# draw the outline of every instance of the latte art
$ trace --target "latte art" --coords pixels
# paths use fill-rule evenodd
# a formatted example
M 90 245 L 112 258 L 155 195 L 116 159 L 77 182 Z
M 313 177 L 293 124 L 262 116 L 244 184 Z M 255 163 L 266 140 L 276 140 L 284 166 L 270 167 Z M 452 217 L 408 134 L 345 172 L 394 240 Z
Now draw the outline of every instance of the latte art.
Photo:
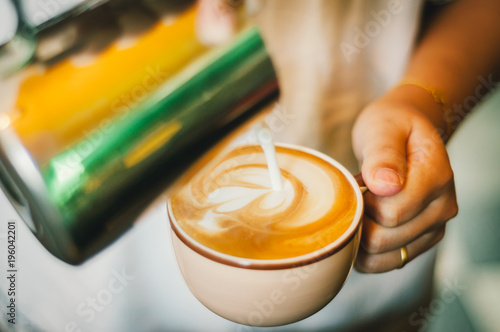
M 356 209 L 356 198 L 354 190 L 342 172 L 321 158 L 299 151 L 283 147 L 276 147 L 277 159 L 281 173 L 283 189 L 279 191 L 273 190 L 269 176 L 265 156 L 260 146 L 247 146 L 235 150 L 207 173 L 197 178 L 171 197 L 172 212 L 181 227 L 195 240 L 212 249 L 234 256 L 257 259 L 275 259 L 293 257 L 312 252 L 331 243 L 347 230 L 353 220 Z

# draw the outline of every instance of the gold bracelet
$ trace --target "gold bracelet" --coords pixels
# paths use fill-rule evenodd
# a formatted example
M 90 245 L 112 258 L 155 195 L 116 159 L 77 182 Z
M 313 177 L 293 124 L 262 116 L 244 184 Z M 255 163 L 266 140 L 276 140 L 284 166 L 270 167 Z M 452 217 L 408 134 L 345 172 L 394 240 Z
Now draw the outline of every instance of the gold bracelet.
M 436 103 L 439 104 L 443 113 L 443 119 L 446 124 L 446 136 L 447 134 L 446 141 L 451 135 L 452 129 L 448 120 L 448 116 L 449 112 L 446 103 L 446 99 L 443 93 L 436 89 L 422 82 L 416 80 L 410 79 L 406 79 L 400 82 L 399 86 L 410 85 L 416 86 L 421 88 L 427 91 L 433 98 Z

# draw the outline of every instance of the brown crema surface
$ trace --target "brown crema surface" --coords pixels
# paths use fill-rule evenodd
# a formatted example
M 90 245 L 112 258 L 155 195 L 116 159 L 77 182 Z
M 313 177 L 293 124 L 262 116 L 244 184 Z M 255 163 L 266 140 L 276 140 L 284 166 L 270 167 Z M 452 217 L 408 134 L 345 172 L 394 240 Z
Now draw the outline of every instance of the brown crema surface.
M 265 155 L 259 145 L 239 147 L 230 153 L 220 162 L 207 172 L 199 176 L 172 196 L 171 203 L 173 214 L 182 229 L 198 242 L 216 251 L 235 256 L 254 259 L 277 259 L 294 257 L 310 253 L 324 247 L 339 238 L 351 225 L 356 211 L 357 205 L 355 192 L 350 183 L 341 171 L 321 158 L 296 150 L 284 147 L 276 147 L 277 158 L 281 173 L 283 185 L 283 191 L 272 191 Z

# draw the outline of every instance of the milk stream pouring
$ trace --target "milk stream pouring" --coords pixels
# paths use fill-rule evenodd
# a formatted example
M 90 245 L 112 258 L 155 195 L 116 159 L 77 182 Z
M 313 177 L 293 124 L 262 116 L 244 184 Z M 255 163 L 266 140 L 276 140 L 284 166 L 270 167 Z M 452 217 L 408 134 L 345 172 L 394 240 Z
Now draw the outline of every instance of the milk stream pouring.
M 43 245 L 55 256 L 71 264 L 79 264 L 109 245 L 128 229 L 145 209 L 192 168 L 220 142 L 236 129 L 253 119 L 276 100 L 278 93 L 275 73 L 258 30 L 254 27 L 243 27 L 231 43 L 211 49 L 198 42 L 195 32 L 196 7 L 181 8 L 172 1 L 165 1 L 162 8 L 149 8 L 147 2 L 100 2 L 72 8 L 70 12 L 49 20 L 20 44 L 13 39 L 23 38 L 21 31 L 0 45 L 0 68 L 10 69 L 1 72 L 1 98 L 10 102 L 0 110 L 0 185 L 22 218 Z M 17 56 L 18 61 L 13 65 L 9 65 Z

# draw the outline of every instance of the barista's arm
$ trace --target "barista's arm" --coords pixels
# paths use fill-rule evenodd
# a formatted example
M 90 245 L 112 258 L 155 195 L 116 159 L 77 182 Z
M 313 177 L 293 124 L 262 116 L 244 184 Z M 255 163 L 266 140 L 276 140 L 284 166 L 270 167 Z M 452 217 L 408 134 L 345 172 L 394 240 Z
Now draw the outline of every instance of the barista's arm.
M 500 0 L 458 0 L 441 10 L 427 29 L 415 50 L 401 84 L 367 107 L 360 115 L 353 131 L 354 150 L 362 166 L 363 178 L 371 192 L 366 194 L 366 218 L 361 250 L 357 264 L 358 270 L 369 272 L 382 272 L 397 268 L 401 263 L 401 247 L 407 246 L 409 261 L 435 245 L 443 236 L 446 221 L 456 215 L 457 207 L 452 170 L 443 144 L 475 103 L 492 90 L 499 73 L 500 53 Z
M 412 57 L 407 71 L 401 83 L 400 89 L 408 90 L 400 95 L 409 94 L 415 88 L 414 84 L 432 91 L 418 91 L 421 93 L 442 98 L 441 110 L 433 106 L 421 107 L 436 127 L 451 134 L 457 127 L 459 123 L 478 101 L 494 88 L 494 83 L 499 80 L 500 68 L 500 5 L 499 0 L 457 0 L 456 2 L 445 7 L 430 24 L 417 47 Z M 444 123 L 447 117 L 448 123 Z M 404 86 L 406 82 L 409 86 Z M 448 114 L 443 115 L 443 111 Z

